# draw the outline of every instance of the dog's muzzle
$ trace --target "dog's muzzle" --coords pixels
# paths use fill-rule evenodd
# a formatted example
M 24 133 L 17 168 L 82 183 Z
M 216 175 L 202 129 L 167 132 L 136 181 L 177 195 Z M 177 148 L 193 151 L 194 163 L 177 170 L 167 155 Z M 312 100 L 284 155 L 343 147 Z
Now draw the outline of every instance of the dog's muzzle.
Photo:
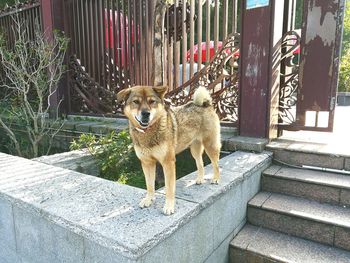
M 151 113 L 147 111 L 142 111 L 141 114 L 141 118 L 140 118 L 137 116 L 135 116 L 135 118 L 139 123 L 142 127 L 146 127 L 148 126 L 150 121 L 150 117 Z

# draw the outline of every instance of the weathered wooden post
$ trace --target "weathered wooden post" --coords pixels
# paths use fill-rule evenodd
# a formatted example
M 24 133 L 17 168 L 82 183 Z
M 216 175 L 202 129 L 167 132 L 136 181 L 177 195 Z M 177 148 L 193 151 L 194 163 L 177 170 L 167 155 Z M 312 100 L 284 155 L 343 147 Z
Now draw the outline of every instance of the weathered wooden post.
M 277 137 L 278 114 L 279 80 L 279 64 L 280 50 L 279 46 L 282 35 L 284 1 L 276 0 L 242 0 L 241 3 L 242 16 L 240 58 L 240 93 L 239 133 L 243 136 L 266 138 L 270 139 Z
M 42 23 L 42 27 L 44 34 L 48 41 L 52 41 L 54 36 L 53 30 L 64 31 L 64 0 L 41 0 Z M 50 117 L 55 117 L 59 115 L 68 113 L 68 81 L 67 74 L 63 74 L 63 75 L 59 84 L 57 90 L 50 98 Z

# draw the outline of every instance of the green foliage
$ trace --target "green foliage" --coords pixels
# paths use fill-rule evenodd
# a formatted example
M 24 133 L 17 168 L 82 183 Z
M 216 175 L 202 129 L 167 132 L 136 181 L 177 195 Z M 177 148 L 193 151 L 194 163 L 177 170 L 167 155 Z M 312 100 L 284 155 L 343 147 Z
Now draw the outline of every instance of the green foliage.
M 346 51 L 350 49 L 350 1 L 348 1 L 350 0 L 346 1 L 346 6 L 344 18 L 343 39 L 342 46 L 342 48 L 343 56 L 347 56 Z
M 18 1 L 14 0 L 0 0 L 0 9 L 4 8 L 6 5 L 11 6 L 16 4 L 16 2 L 24 2 L 27 0 L 18 0 L 20 1 L 16 0 Z
M 340 63 L 339 80 L 338 91 L 343 92 L 350 92 L 350 1 L 348 1 L 350 0 L 346 1 L 346 7 L 344 21 L 343 33 L 342 50 L 341 65 Z
M 113 181 L 141 188 L 145 188 L 146 186 L 145 179 L 142 170 L 141 164 L 134 151 L 132 146 L 132 142 L 129 134 L 127 131 L 123 131 L 117 134 L 113 132 L 103 137 L 98 137 L 92 134 L 82 134 L 78 139 L 73 141 L 70 146 L 71 150 L 86 149 L 96 158 L 100 169 L 100 177 Z M 196 164 L 188 150 L 176 156 L 176 171 L 177 179 L 182 177 L 196 170 Z M 164 186 L 164 181 L 158 178 L 155 185 L 156 189 L 160 187 Z M 207 165 L 210 161 L 208 157 L 204 156 L 204 164 Z
M 338 91 L 343 92 L 350 92 L 350 49 L 347 49 L 345 55 L 344 53 L 341 59 L 341 62 L 339 74 L 339 80 Z
M 83 134 L 76 140 L 71 143 L 71 150 L 74 150 L 87 148 L 91 155 L 95 157 L 99 165 L 101 177 L 110 180 L 142 188 L 146 187 L 145 181 L 140 163 L 133 149 L 131 139 L 129 133 L 126 131 L 122 131 L 117 134 L 112 132 L 101 138 L 91 134 Z
M 56 93 L 59 82 L 66 69 L 63 64 L 65 55 L 69 40 L 60 33 L 54 31 L 54 39 L 48 42 L 43 34 L 37 21 L 34 30 L 34 36 L 30 37 L 29 31 L 26 22 L 18 14 L 14 14 L 12 18 L 14 22 L 12 27 L 13 33 L 16 37 L 14 43 L 9 47 L 6 43 L 6 37 L 0 33 L 0 55 L 1 69 L 3 78 L 0 82 L 0 125 L 11 143 L 7 145 L 10 151 L 20 156 L 32 158 L 50 152 L 53 139 L 61 127 L 56 125 L 62 121 L 57 117 L 49 119 L 49 111 L 56 112 L 57 108 L 50 107 L 49 98 Z M 29 143 L 22 143 L 25 138 Z

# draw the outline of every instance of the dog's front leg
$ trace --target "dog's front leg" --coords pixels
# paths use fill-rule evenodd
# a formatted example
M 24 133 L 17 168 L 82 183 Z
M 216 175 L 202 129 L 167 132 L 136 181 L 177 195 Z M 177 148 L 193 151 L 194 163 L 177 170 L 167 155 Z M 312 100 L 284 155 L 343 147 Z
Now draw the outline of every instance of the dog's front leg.
M 175 157 L 175 153 L 172 154 L 167 156 L 162 164 L 164 173 L 165 181 L 165 187 L 166 199 L 165 204 L 163 210 L 164 214 L 169 215 L 173 214 L 174 212 L 175 202 L 175 198 L 176 176 Z
M 145 177 L 147 189 L 147 193 L 145 198 L 143 198 L 139 204 L 140 208 L 148 207 L 151 205 L 155 198 L 155 178 L 156 166 L 156 162 L 154 161 L 143 161 L 141 160 L 142 167 Z

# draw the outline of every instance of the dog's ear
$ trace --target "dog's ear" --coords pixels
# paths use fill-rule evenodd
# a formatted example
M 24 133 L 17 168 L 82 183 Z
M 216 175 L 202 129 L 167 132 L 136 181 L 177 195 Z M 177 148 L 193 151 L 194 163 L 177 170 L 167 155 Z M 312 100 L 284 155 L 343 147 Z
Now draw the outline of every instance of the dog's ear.
M 131 90 L 130 88 L 126 88 L 128 89 L 124 89 L 117 93 L 117 102 L 119 103 L 127 100 L 130 94 Z
M 163 101 L 166 91 L 167 93 L 168 87 L 169 86 L 155 86 L 157 87 L 153 87 L 154 92 L 155 91 L 159 98 L 161 98 Z

